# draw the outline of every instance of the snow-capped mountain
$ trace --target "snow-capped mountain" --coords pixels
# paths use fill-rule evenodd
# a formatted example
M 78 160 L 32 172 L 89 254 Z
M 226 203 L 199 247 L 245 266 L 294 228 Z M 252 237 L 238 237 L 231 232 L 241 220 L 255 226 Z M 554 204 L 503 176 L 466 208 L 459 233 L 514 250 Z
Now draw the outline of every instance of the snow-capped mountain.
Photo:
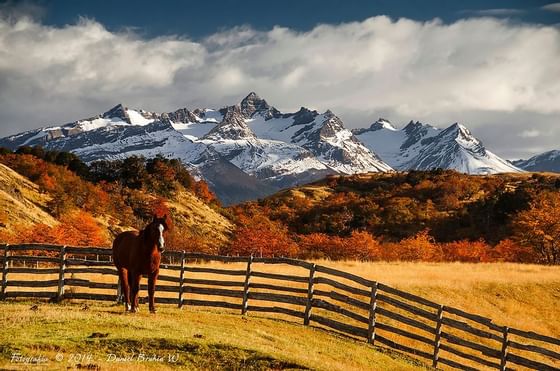
M 560 172 L 560 150 L 551 150 L 534 156 L 526 160 L 522 160 L 512 161 L 514 165 L 524 170 L 529 171 L 539 171 Z
M 360 142 L 348 129 L 344 128 L 342 121 L 330 111 L 321 114 L 304 108 L 295 113 L 282 113 L 252 92 L 240 104 L 219 109 L 196 109 L 191 111 L 185 108 L 162 114 L 140 110 L 134 110 L 118 105 L 101 115 L 63 125 L 51 126 L 0 139 L 0 145 L 13 149 L 23 145 L 41 145 L 47 148 L 74 152 L 87 162 L 103 159 L 118 159 L 133 155 L 151 157 L 160 154 L 181 159 L 197 174 L 207 180 L 212 188 L 226 204 L 264 196 L 281 188 L 319 179 L 328 174 L 340 173 L 345 174 L 376 171 L 390 171 L 390 167 Z
M 120 159 L 133 155 L 152 157 L 159 154 L 183 160 L 197 176 L 204 178 L 225 204 L 262 197 L 283 188 L 317 180 L 327 175 L 414 169 L 423 170 L 437 168 L 453 169 L 466 173 L 480 174 L 523 171 L 492 153 L 462 125 L 456 124 L 444 129 L 412 121 L 402 129 L 395 128 L 388 120 L 380 119 L 365 129 L 347 130 L 339 117 L 329 110 L 322 113 L 303 107 L 295 113 L 283 113 L 254 93 L 250 93 L 239 104 L 218 109 L 179 109 L 173 112 L 159 113 L 130 109 L 119 104 L 103 114 L 63 125 L 56 125 L 30 131 L 0 139 L 0 145 L 13 149 L 23 145 L 41 145 L 46 148 L 74 152 L 87 162 L 103 159 Z
M 388 120 L 380 119 L 367 128 L 354 130 L 354 135 L 372 151 L 376 153 L 386 162 L 394 168 L 400 170 L 425 170 L 437 168 L 452 169 L 465 173 L 476 174 L 487 174 L 511 172 L 521 172 L 522 170 L 486 149 L 480 140 L 474 137 L 468 129 L 462 125 L 456 123 L 445 129 L 439 129 L 432 126 L 418 122 L 411 122 L 402 129 L 396 129 Z

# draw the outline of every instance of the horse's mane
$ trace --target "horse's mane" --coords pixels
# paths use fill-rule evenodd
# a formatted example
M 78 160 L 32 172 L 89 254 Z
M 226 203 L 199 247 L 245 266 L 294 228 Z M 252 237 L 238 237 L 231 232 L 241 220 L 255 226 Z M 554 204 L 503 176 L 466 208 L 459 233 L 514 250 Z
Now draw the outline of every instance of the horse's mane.
M 148 228 L 156 221 L 154 220 L 153 219 L 150 223 L 146 224 L 144 228 L 139 231 L 138 234 L 139 239 L 140 239 L 145 242 L 149 242 L 147 240 L 149 236 L 147 232 Z M 172 221 L 169 215 L 165 215 L 162 219 L 163 219 L 164 225 L 167 231 L 168 230 L 172 228 Z
M 147 231 L 150 226 L 152 225 L 153 221 L 149 223 L 141 230 L 140 230 L 139 234 L 139 238 L 143 240 L 143 241 L 147 241 L 148 235 Z

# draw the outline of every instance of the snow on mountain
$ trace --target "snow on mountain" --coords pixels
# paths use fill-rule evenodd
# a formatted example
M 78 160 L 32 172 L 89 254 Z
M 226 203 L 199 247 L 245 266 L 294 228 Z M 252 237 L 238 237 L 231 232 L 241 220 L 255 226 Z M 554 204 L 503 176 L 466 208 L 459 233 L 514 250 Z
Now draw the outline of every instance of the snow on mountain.
M 373 171 L 387 171 L 391 169 L 360 143 L 349 130 L 345 129 L 341 121 L 329 111 L 322 115 L 304 108 L 294 114 L 283 114 L 254 93 L 250 93 L 240 104 L 220 110 L 224 115 L 222 121 L 198 140 L 207 145 L 244 171 L 264 181 L 284 187 L 299 184 L 304 180 L 315 180 L 328 174 L 339 173 L 350 173 Z
M 218 109 L 179 109 L 173 112 L 159 113 L 130 109 L 120 104 L 100 115 L 66 124 L 50 126 L 0 139 L 0 145 L 13 149 L 23 145 L 41 145 L 46 148 L 74 152 L 88 162 L 103 159 L 120 159 L 133 155 L 152 157 L 158 154 L 181 159 L 198 176 L 207 180 L 212 188 L 224 202 L 229 203 L 265 196 L 282 188 L 317 180 L 327 175 L 414 169 L 449 168 L 475 174 L 516 171 L 520 170 L 487 150 L 465 127 L 456 124 L 444 130 L 417 122 L 411 122 L 402 129 L 395 128 L 388 120 L 380 119 L 366 129 L 347 130 L 340 118 L 330 111 L 322 113 L 303 107 L 295 113 L 282 113 L 252 91 L 238 104 Z
M 396 169 L 403 170 L 413 169 L 420 170 L 425 170 L 437 168 L 452 169 L 465 173 L 476 174 L 485 174 L 523 171 L 507 161 L 488 151 L 478 139 L 474 137 L 468 129 L 462 125 L 456 123 L 443 130 L 418 122 L 410 122 L 404 129 L 397 130 L 386 120 L 380 119 L 367 129 L 359 129 L 354 131 L 355 135 L 370 149 L 378 153 L 381 158 Z
M 223 120 L 199 140 L 220 154 L 226 159 L 247 173 L 269 183 L 285 186 L 297 184 L 302 174 L 307 174 L 303 178 L 307 178 L 312 174 L 316 174 L 315 179 L 326 175 L 328 168 L 311 153 L 302 147 L 281 141 L 269 139 L 259 139 L 246 122 L 245 116 L 257 112 L 253 107 L 260 107 L 260 117 L 265 117 L 273 110 L 266 103 L 254 102 L 250 105 L 244 105 L 243 103 L 256 95 L 253 93 L 243 100 L 240 106 L 231 106 L 226 108 Z
M 263 196 L 282 188 L 320 179 L 328 174 L 391 170 L 392 169 L 358 141 L 350 131 L 344 128 L 342 121 L 330 111 L 321 114 L 303 108 L 295 113 L 283 114 L 252 92 L 238 104 L 217 110 L 209 109 L 189 110 L 185 108 L 162 114 L 127 108 L 120 104 L 101 115 L 67 124 L 30 131 L 2 139 L 0 145 L 14 149 L 22 145 L 41 145 L 46 148 L 74 152 L 88 162 L 103 159 L 120 159 L 133 155 L 151 157 L 158 154 L 181 159 L 198 175 L 205 178 L 217 193 L 232 202 Z
M 379 157 L 357 140 L 350 130 L 344 128 L 342 121 L 330 111 L 321 114 L 302 107 L 298 112 L 291 114 L 274 114 L 277 110 L 270 108 L 265 111 L 255 111 L 247 124 L 257 137 L 262 138 L 292 143 L 308 150 L 323 164 L 334 172 L 349 174 L 364 172 L 391 171 L 391 167 L 379 159 Z
M 222 121 L 203 137 L 206 141 L 213 142 L 211 141 L 229 140 L 256 139 L 256 135 L 251 130 L 245 121 L 244 116 L 241 111 L 240 106 L 232 106 L 227 108 Z
M 516 166 L 527 171 L 539 171 L 560 172 L 560 150 L 551 150 L 534 156 L 526 160 L 519 160 L 511 162 Z
M 418 156 L 423 146 L 422 141 L 438 134 L 440 130 L 434 127 L 417 122 L 411 122 L 402 129 L 396 129 L 388 120 L 380 119 L 366 129 L 358 129 L 354 130 L 354 134 L 368 148 L 375 152 L 386 162 L 394 168 L 401 170 L 406 169 L 406 164 Z

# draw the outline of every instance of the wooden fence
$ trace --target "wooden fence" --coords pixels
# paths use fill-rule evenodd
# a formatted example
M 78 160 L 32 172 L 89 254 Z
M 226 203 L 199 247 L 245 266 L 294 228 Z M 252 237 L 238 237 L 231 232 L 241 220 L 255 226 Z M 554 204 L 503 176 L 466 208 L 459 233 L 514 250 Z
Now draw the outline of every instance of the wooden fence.
M 196 306 L 229 308 L 245 314 L 249 312 L 275 313 L 296 318 L 305 324 L 332 329 L 355 338 L 365 339 L 369 344 L 381 344 L 426 360 L 434 367 L 473 370 L 482 369 L 509 369 L 560 370 L 560 339 L 495 324 L 491 319 L 440 304 L 401 290 L 342 271 L 305 261 L 283 258 L 235 257 L 179 252 L 165 252 L 156 292 L 156 302 L 184 306 Z M 116 301 L 119 295 L 116 270 L 111 263 L 111 249 L 28 244 L 0 246 L 2 273 L 0 298 L 30 297 L 55 299 L 86 299 Z M 289 274 L 270 272 L 272 266 L 280 266 L 282 272 L 301 272 Z M 22 280 L 30 275 L 50 278 L 45 280 Z M 75 277 L 80 274 L 91 275 L 88 279 Z M 113 282 L 107 282 L 102 277 L 109 277 Z

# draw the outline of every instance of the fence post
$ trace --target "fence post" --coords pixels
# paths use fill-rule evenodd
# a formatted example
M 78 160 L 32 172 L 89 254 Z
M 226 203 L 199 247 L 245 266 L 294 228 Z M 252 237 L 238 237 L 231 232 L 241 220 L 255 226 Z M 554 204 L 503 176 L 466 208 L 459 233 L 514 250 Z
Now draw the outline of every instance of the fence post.
M 243 299 L 242 306 L 242 310 L 241 314 L 243 315 L 246 314 L 248 306 L 248 300 L 249 288 L 251 272 L 251 267 L 253 259 L 253 256 L 251 255 L 248 260 L 247 264 L 245 281 L 244 284 Z
M 374 282 L 372 286 L 370 300 L 369 316 L 368 329 L 368 335 L 367 339 L 368 343 L 373 345 L 375 340 L 375 333 L 376 317 L 377 295 L 378 283 Z
M 311 312 L 312 306 L 313 296 L 314 286 L 313 288 L 314 282 L 314 276 L 316 268 L 316 264 L 313 264 L 311 268 L 310 269 L 308 285 L 308 293 L 306 306 L 304 316 L 304 325 L 309 325 L 310 321 Z
M 4 248 L 2 272 L 2 279 L 1 286 L 0 299 L 4 300 L 5 298 L 5 293 L 7 285 L 8 264 L 8 260 L 9 252 L 8 253 L 9 245 L 5 243 Z
M 501 354 L 501 358 L 500 369 L 501 371 L 505 371 L 506 369 L 507 360 L 508 352 L 508 346 L 509 340 L 508 342 L 509 327 L 503 327 L 503 336 Z
M 437 368 L 441 339 L 442 326 L 443 314 L 444 306 L 440 305 L 437 315 L 437 322 L 435 332 L 434 348 L 433 357 L 433 362 L 432 366 L 433 368 Z
M 63 299 L 64 293 L 64 278 L 66 258 L 66 246 L 62 246 L 60 250 L 60 260 L 59 271 L 58 290 L 56 298 L 56 301 L 60 301 Z
M 183 281 L 184 277 L 185 261 L 185 253 L 184 249 L 181 253 L 181 267 L 179 281 L 179 286 L 178 307 L 182 309 L 183 303 L 183 298 L 182 300 L 183 292 Z

